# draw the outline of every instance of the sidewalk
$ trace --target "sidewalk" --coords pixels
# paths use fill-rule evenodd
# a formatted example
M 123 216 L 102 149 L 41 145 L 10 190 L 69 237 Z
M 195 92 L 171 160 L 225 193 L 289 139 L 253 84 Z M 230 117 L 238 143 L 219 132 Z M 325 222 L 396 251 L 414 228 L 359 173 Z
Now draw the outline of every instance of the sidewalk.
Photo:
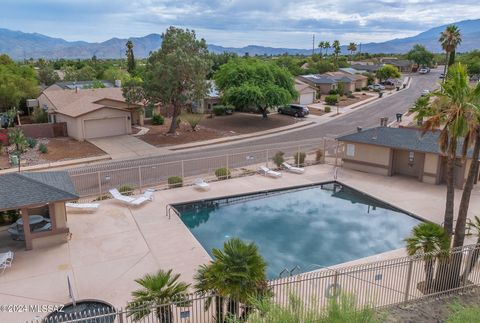
M 89 164 L 104 161 L 110 160 L 112 158 L 108 155 L 104 155 L 98 156 L 77 159 L 67 160 L 55 162 L 46 163 L 30 166 L 21 167 L 21 171 L 37 171 L 49 169 L 53 168 L 60 169 L 66 168 L 73 165 L 78 166 L 85 166 Z M 18 171 L 18 167 L 12 167 L 12 168 L 0 170 L 0 174 L 4 174 L 16 172 Z

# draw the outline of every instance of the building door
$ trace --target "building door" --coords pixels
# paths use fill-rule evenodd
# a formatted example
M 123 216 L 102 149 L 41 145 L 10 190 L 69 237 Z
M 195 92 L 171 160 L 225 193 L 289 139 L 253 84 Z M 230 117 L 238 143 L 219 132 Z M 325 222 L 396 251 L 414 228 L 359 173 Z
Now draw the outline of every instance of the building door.
M 425 158 L 425 154 L 423 153 L 416 152 L 404 150 L 394 150 L 393 167 L 393 175 L 401 175 L 415 177 L 421 180 L 422 178 Z

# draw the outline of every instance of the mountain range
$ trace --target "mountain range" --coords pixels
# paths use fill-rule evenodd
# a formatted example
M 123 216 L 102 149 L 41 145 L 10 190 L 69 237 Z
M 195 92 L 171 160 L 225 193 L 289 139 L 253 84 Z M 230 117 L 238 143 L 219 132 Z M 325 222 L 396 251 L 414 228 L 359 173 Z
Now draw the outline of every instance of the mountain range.
M 27 33 L 0 28 L 0 53 L 6 53 L 14 59 L 39 58 L 55 59 L 62 58 L 90 58 L 94 55 L 99 58 L 125 58 L 125 44 L 128 39 L 113 38 L 103 42 L 91 43 L 83 41 L 67 41 L 63 39 L 50 37 L 36 33 Z M 361 44 L 361 51 L 371 53 L 404 53 L 411 49 L 413 45 L 419 43 L 423 45 L 429 50 L 435 52 L 442 52 L 438 41 L 439 33 L 445 29 L 446 25 L 442 25 L 428 30 L 412 37 L 393 39 L 385 42 Z M 247 54 L 252 55 L 280 55 L 286 53 L 293 55 L 311 55 L 312 49 L 279 48 L 251 45 L 239 48 L 208 44 L 209 51 L 216 53 L 230 52 L 242 55 Z M 458 49 L 459 52 L 480 49 L 480 19 L 466 20 L 454 23 L 460 28 L 463 40 Z M 134 44 L 134 51 L 136 56 L 141 58 L 148 57 L 149 53 L 158 49 L 163 41 L 160 34 L 150 34 L 143 37 L 134 37 L 130 38 Z M 342 46 L 342 52 L 347 53 L 346 46 Z

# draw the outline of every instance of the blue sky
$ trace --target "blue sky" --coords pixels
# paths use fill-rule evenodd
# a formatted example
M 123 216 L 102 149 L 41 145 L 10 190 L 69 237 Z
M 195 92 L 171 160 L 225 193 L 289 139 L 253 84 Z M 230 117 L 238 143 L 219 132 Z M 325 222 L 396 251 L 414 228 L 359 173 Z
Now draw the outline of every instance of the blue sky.
M 36 32 L 69 40 L 103 41 L 113 37 L 126 38 L 133 36 L 143 36 L 150 33 L 162 33 L 168 26 L 173 25 L 196 30 L 198 35 L 206 39 L 208 43 L 236 47 L 252 44 L 276 47 L 312 48 L 312 35 L 316 34 L 316 41 L 339 39 L 342 43 L 380 41 L 415 35 L 432 27 L 461 20 L 480 18 L 480 2 L 467 0 L 446 1 L 442 0 L 376 0 L 367 1 L 339 0 L 204 0 L 196 1 L 134 0 L 2 0 L 2 12 L 0 20 L 0 27 L 27 32 Z

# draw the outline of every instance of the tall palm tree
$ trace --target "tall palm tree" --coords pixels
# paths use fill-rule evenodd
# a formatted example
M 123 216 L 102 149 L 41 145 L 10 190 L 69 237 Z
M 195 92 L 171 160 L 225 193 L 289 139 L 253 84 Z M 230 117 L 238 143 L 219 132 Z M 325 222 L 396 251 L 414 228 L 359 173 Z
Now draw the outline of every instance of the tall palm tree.
M 166 271 L 160 270 L 154 275 L 147 274 L 142 278 L 134 280 L 144 288 L 132 292 L 133 300 L 127 304 L 127 309 L 132 311 L 127 316 L 133 316 L 134 321 L 140 320 L 146 316 L 151 314 L 153 308 L 155 308 L 158 320 L 162 323 L 173 323 L 173 314 L 171 305 L 164 305 L 174 301 L 188 304 L 187 297 L 187 291 L 190 285 L 184 282 L 178 281 L 181 275 L 177 274 L 172 274 L 172 269 Z
M 213 260 L 211 263 L 205 266 L 201 266 L 195 277 L 196 282 L 195 287 L 197 291 L 205 293 L 210 290 L 218 296 L 215 302 L 222 302 L 216 305 L 217 321 L 222 320 L 220 306 L 223 306 L 223 301 L 227 299 L 227 311 L 229 315 L 238 316 L 240 310 L 239 305 L 244 304 L 248 306 L 252 297 L 266 292 L 265 288 L 266 274 L 266 263 L 259 253 L 258 249 L 254 243 L 246 243 L 237 238 L 233 238 L 224 243 L 223 250 L 215 248 L 212 250 Z
M 341 48 L 340 43 L 338 40 L 334 40 L 332 45 L 334 56 L 335 65 L 337 65 L 338 57 L 341 52 Z
M 323 51 L 325 44 L 325 42 L 324 41 L 320 41 L 318 45 L 318 46 L 320 49 L 320 53 L 323 57 Z
M 347 48 L 347 49 L 350 53 L 350 61 L 353 55 L 353 53 L 357 51 L 357 46 L 354 42 L 350 42 Z
M 328 49 L 331 48 L 330 42 L 329 41 L 325 41 L 324 43 L 324 47 L 323 47 L 325 50 L 325 56 L 329 55 L 328 54 Z
M 469 264 L 470 265 L 466 267 L 463 275 L 464 279 L 468 278 L 468 276 L 474 268 L 476 265 L 480 256 L 480 217 L 476 216 L 475 216 L 473 220 L 469 219 L 467 223 L 467 227 L 468 231 L 467 235 L 471 236 L 475 236 L 477 237 L 476 246 L 472 251 L 470 258 Z
M 440 33 L 439 41 L 442 47 L 446 54 L 446 58 L 444 70 L 445 77 L 446 77 L 451 54 L 455 51 L 457 47 L 462 41 L 462 37 L 459 28 L 455 25 L 448 25 L 444 31 Z
M 436 224 L 427 222 L 418 225 L 413 228 L 411 236 L 405 239 L 407 252 L 411 256 L 420 253 L 424 254 L 424 268 L 426 277 L 425 282 L 425 293 L 429 293 L 433 287 L 435 267 L 436 260 L 441 253 L 448 250 L 450 246 L 450 238 L 445 230 L 440 226 Z

